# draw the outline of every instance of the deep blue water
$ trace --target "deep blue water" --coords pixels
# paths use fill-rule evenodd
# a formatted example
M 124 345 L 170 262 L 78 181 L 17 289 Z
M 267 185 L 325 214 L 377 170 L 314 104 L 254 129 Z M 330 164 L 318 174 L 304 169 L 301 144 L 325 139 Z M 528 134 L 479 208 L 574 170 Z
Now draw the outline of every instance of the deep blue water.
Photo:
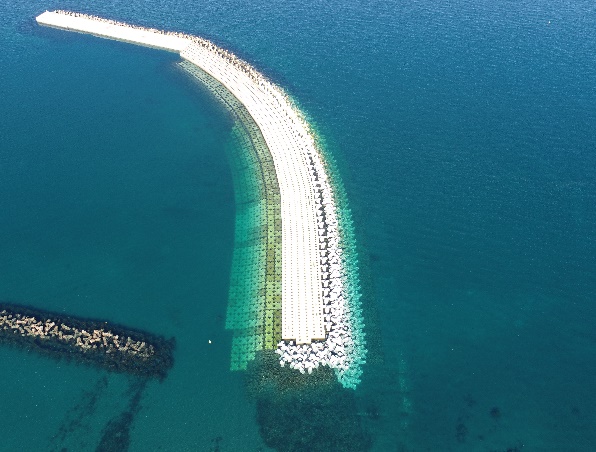
M 0 74 L 0 298 L 79 315 L 105 318 L 178 338 L 176 365 L 166 381 L 148 386 L 131 433 L 131 450 L 257 450 L 263 446 L 252 400 L 246 396 L 241 375 L 227 371 L 231 337 L 223 327 L 234 229 L 233 186 L 224 151 L 232 126 L 224 110 L 208 94 L 195 90 L 175 68 L 176 55 L 95 38 L 36 28 L 33 18 L 45 9 L 72 9 L 151 26 L 203 35 L 243 56 L 293 94 L 314 121 L 340 162 L 374 288 L 385 358 L 383 369 L 367 373 L 357 395 L 366 409 L 361 416 L 379 451 L 487 451 L 491 450 L 590 451 L 596 449 L 596 121 L 596 9 L 591 1 L 527 1 L 275 2 L 252 4 L 238 2 L 144 1 L 14 3 L 0 0 Z M 104 387 L 98 370 L 56 362 L 11 349 L 0 349 L 0 450 L 50 450 L 64 443 L 72 450 L 93 450 L 111 413 L 121 410 L 129 382 L 125 377 L 110 375 Z M 85 406 L 89 390 L 101 395 L 96 407 Z M 65 425 L 74 431 L 56 440 Z

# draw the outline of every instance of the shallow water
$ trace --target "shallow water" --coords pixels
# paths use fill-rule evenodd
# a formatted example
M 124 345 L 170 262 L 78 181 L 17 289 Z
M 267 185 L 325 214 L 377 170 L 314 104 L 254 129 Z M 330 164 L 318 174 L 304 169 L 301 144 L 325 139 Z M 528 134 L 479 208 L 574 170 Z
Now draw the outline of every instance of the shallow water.
M 595 334 L 596 171 L 595 12 L 589 2 L 473 2 L 462 0 L 436 6 L 428 2 L 318 3 L 276 2 L 254 6 L 230 2 L 56 2 L 31 5 L 0 0 L 2 42 L 0 100 L 0 298 L 76 315 L 103 318 L 177 338 L 176 363 L 167 380 L 146 387 L 130 432 L 130 450 L 264 450 L 253 400 L 247 396 L 240 373 L 229 372 L 231 333 L 224 328 L 234 237 L 234 193 L 225 151 L 233 125 L 223 108 L 208 93 L 193 89 L 176 68 L 176 55 L 37 27 L 31 19 L 45 9 L 73 9 L 145 25 L 200 34 L 240 54 L 288 90 L 315 122 L 342 170 L 363 251 L 365 286 L 377 309 L 385 363 L 368 369 L 357 394 L 362 421 L 373 437 L 373 450 L 592 450 L 596 447 Z M 137 386 L 127 378 L 3 348 L 1 354 L 0 423 L 4 450 L 95 450 L 109 421 L 130 408 Z

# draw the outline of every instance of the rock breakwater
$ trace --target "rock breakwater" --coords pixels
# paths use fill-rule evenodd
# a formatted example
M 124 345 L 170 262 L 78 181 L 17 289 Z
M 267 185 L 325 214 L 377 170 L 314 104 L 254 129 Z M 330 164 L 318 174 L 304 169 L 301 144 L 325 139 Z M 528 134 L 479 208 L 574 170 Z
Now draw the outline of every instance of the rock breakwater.
M 10 344 L 56 358 L 67 359 L 97 366 L 111 371 L 127 373 L 148 377 L 165 378 L 174 361 L 173 354 L 175 343 L 174 339 L 168 339 L 146 332 L 127 328 L 102 321 L 63 315 L 16 304 L 0 303 L 0 343 Z

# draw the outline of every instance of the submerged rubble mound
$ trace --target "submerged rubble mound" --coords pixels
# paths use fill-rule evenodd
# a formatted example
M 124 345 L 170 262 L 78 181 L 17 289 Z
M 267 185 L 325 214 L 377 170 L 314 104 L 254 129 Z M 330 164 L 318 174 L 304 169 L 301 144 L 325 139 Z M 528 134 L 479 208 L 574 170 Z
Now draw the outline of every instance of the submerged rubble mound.
M 302 394 L 288 394 L 280 398 L 262 397 L 257 400 L 257 419 L 262 437 L 266 445 L 280 452 L 325 452 L 330 451 L 363 452 L 371 449 L 371 438 L 362 428 L 360 418 L 356 413 L 354 393 L 335 384 L 333 390 L 318 388 Z
M 333 369 L 326 366 L 321 366 L 314 370 L 309 374 L 303 374 L 295 371 L 287 366 L 283 367 L 279 365 L 277 353 L 271 351 L 262 351 L 257 353 L 255 359 L 249 363 L 245 379 L 246 388 L 249 395 L 256 399 L 266 396 L 285 395 L 303 392 L 318 388 L 325 388 L 329 389 L 338 383 L 334 373 Z
M 279 367 L 277 355 L 271 351 L 259 353 L 254 361 L 250 362 L 246 378 L 247 389 L 250 396 L 256 400 L 257 418 L 261 436 L 267 446 L 282 452 L 307 452 L 328 451 L 363 452 L 369 450 L 372 444 L 371 438 L 363 426 L 358 412 L 355 392 L 346 388 L 337 380 L 334 370 L 327 366 L 322 366 L 312 371 L 312 374 L 302 374 L 288 367 Z
M 0 303 L 0 344 L 10 344 L 56 358 L 64 358 L 104 368 L 110 371 L 164 379 L 174 362 L 173 353 L 175 342 L 174 338 L 169 339 L 143 331 L 128 328 L 105 321 L 68 316 L 31 307 L 9 303 Z

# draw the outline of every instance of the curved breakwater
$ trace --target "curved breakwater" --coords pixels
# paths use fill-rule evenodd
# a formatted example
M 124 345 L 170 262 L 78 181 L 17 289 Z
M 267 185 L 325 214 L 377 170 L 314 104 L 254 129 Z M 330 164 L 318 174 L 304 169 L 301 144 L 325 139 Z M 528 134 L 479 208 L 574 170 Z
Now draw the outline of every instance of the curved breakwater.
M 206 40 L 195 36 L 139 27 L 78 13 L 58 11 L 42 13 L 36 20 L 41 24 L 178 52 L 185 61 L 182 66 L 230 107 L 238 119 L 235 136 L 245 151 L 233 167 L 237 196 L 236 248 L 234 254 L 227 327 L 235 331 L 232 354 L 232 369 L 242 369 L 258 350 L 276 348 L 282 366 L 288 366 L 304 373 L 311 373 L 321 365 L 332 367 L 343 386 L 353 388 L 359 383 L 366 354 L 353 229 L 344 191 L 331 163 L 323 158 L 308 124 L 287 95 L 246 62 Z

